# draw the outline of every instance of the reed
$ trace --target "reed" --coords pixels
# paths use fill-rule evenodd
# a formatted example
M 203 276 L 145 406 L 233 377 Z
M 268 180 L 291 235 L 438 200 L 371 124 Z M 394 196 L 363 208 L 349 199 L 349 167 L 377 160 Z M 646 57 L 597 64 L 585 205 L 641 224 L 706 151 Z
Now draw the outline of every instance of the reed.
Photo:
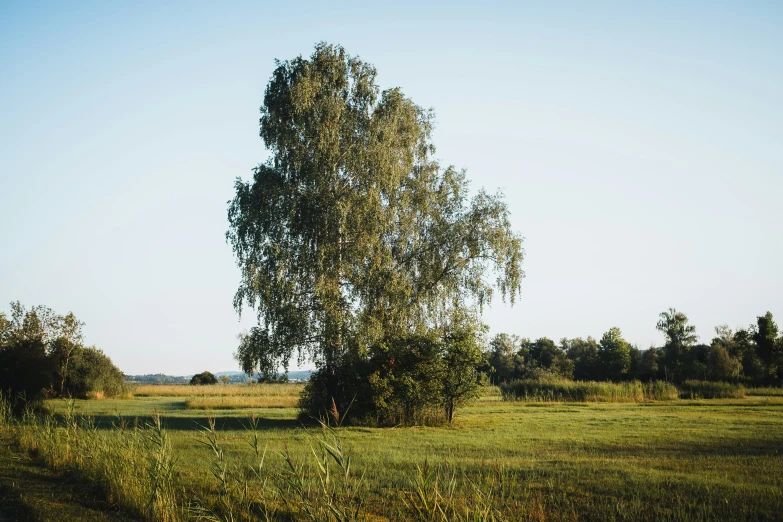
M 10 400 L 0 389 L 0 429 L 10 424 L 12 417 L 12 409 Z
M 51 469 L 66 471 L 95 484 L 101 489 L 109 502 L 123 509 L 139 514 L 150 520 L 165 522 L 177 522 L 183 518 L 175 493 L 178 487 L 175 478 L 172 449 L 166 432 L 159 417 L 154 417 L 153 422 L 142 428 L 127 429 L 120 424 L 109 430 L 98 430 L 89 418 L 79 418 L 67 412 L 61 419 L 50 414 L 38 415 L 28 413 L 16 427 L 16 441 L 18 445 Z
M 637 381 L 615 383 L 609 382 L 586 382 L 565 380 L 549 381 L 520 380 L 501 384 L 500 387 L 504 400 L 532 402 L 641 402 L 655 400 L 672 400 L 677 398 L 679 393 L 674 385 L 660 381 L 645 383 Z
M 680 397 L 684 399 L 712 399 L 741 398 L 745 398 L 745 390 L 742 385 L 720 382 L 689 380 L 680 385 Z
M 746 388 L 744 393 L 748 396 L 764 396 L 779 397 L 783 397 L 783 387 L 758 387 L 754 388 Z

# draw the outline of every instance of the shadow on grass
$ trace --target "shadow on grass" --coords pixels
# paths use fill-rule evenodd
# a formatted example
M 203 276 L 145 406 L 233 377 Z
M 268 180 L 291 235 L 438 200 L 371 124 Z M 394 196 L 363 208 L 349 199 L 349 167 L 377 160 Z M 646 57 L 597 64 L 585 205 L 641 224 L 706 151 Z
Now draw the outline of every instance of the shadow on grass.
M 128 428 L 145 426 L 152 423 L 153 418 L 149 415 L 133 416 L 101 415 L 89 416 L 99 429 L 112 429 L 119 426 Z M 164 429 L 175 431 L 198 431 L 208 426 L 210 417 L 206 416 L 200 417 L 191 417 L 167 416 L 163 414 L 160 417 Z M 257 428 L 262 429 L 293 430 L 305 427 L 317 426 L 316 422 L 297 419 L 278 419 L 257 417 Z M 246 416 L 226 416 L 214 417 L 215 426 L 219 431 L 230 430 L 244 430 L 250 427 L 250 419 Z
M 15 488 L 4 484 L 0 484 L 0 521 L 16 521 L 21 522 L 36 521 L 37 519 L 33 511 L 20 500 L 22 494 Z
M 696 458 L 711 457 L 737 458 L 750 457 L 777 457 L 780 453 L 780 440 L 751 437 L 739 437 L 735 439 L 692 441 L 688 442 L 684 441 L 657 442 L 654 448 L 646 445 L 610 444 L 595 444 L 585 447 L 585 451 L 592 452 L 602 455 L 610 455 L 614 457 L 637 458 L 673 458 L 687 460 Z

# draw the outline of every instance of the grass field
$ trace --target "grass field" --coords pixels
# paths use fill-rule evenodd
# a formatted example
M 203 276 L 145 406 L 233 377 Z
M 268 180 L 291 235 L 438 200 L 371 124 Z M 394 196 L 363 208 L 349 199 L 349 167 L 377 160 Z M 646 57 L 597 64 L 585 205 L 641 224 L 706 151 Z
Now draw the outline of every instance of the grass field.
M 60 415 L 72 411 L 95 420 L 90 437 L 106 441 L 118 435 L 111 425 L 145 425 L 154 413 L 160 415 L 171 452 L 180 505 L 191 505 L 181 516 L 240 520 L 249 513 L 253 519 L 264 520 L 263 504 L 272 519 L 309 519 L 305 511 L 328 496 L 338 508 L 360 506 L 359 515 L 370 520 L 781 520 L 783 505 L 783 397 L 772 394 L 735 399 L 682 400 L 636 403 L 574 403 L 503 401 L 497 388 L 490 388 L 477 402 L 458 411 L 453 426 L 402 428 L 341 428 L 333 432 L 297 421 L 297 409 L 281 405 L 237 409 L 245 401 L 285 401 L 296 394 L 298 385 L 274 386 L 211 386 L 194 394 L 193 387 L 159 386 L 159 396 L 145 386 L 131 399 L 48 403 Z M 323 484 L 319 465 L 331 464 L 328 494 L 318 493 Z M 324 443 L 341 450 L 340 459 L 323 458 Z M 218 408 L 223 400 L 228 406 L 207 412 L 193 408 L 196 400 Z M 56 445 L 64 446 L 65 429 L 57 427 Z M 348 478 L 342 473 L 348 456 L 351 460 Z M 211 418 L 215 429 L 208 431 Z

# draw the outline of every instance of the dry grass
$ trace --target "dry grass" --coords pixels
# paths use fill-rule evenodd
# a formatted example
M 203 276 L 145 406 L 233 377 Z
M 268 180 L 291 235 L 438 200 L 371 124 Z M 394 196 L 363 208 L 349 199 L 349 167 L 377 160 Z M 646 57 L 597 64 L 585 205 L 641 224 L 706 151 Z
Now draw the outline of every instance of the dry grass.
M 139 397 L 295 397 L 297 400 L 303 388 L 303 384 L 297 383 L 289 383 L 287 384 L 260 384 L 212 385 L 196 386 L 184 384 L 178 385 L 158 385 L 150 384 L 136 385 L 133 390 L 133 395 Z
M 200 410 L 228 410 L 258 408 L 292 408 L 297 406 L 299 398 L 298 395 L 262 395 L 260 396 L 223 396 L 201 397 L 193 398 L 186 401 L 186 408 Z

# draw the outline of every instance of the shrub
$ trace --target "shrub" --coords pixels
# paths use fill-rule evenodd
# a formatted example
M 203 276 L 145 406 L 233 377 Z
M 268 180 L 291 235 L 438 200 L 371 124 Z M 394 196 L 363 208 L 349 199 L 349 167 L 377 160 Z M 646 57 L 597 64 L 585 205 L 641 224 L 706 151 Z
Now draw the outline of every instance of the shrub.
M 689 380 L 684 382 L 679 386 L 680 390 L 680 397 L 687 399 L 705 399 L 728 398 L 745 398 L 745 391 L 744 386 L 722 382 Z
M 337 379 L 339 394 L 332 405 L 328 393 L 329 376 L 326 369 L 322 368 L 313 373 L 305 387 L 300 404 L 304 415 L 318 419 L 329 414 L 336 423 L 341 420 L 360 424 L 381 425 L 406 425 L 427 423 L 444 416 L 440 410 L 440 393 L 442 386 L 440 375 L 440 343 L 434 338 L 423 336 L 403 336 L 385 340 L 372 346 L 367 357 L 345 357 L 338 366 L 339 370 L 332 378 Z
M 195 375 L 191 378 L 190 383 L 192 385 L 212 385 L 217 384 L 218 381 L 214 374 L 208 371 L 203 372 Z
M 449 332 L 441 338 L 434 334 L 398 336 L 388 338 L 371 346 L 366 357 L 356 356 L 344 357 L 336 367 L 340 370 L 331 377 L 323 367 L 312 374 L 303 392 L 300 404 L 304 415 L 318 419 L 330 415 L 334 422 L 348 422 L 375 425 L 400 425 L 433 424 L 452 420 L 455 408 L 478 395 L 480 381 L 482 376 L 476 369 L 482 361 L 481 351 L 477 343 L 475 329 L 459 328 Z M 329 397 L 328 387 L 330 378 L 337 380 L 338 397 Z
M 124 379 L 124 375 L 102 351 L 93 347 L 82 348 L 79 354 L 74 360 L 65 382 L 65 395 L 84 398 L 101 398 L 105 396 L 117 396 L 126 393 L 128 389 Z

